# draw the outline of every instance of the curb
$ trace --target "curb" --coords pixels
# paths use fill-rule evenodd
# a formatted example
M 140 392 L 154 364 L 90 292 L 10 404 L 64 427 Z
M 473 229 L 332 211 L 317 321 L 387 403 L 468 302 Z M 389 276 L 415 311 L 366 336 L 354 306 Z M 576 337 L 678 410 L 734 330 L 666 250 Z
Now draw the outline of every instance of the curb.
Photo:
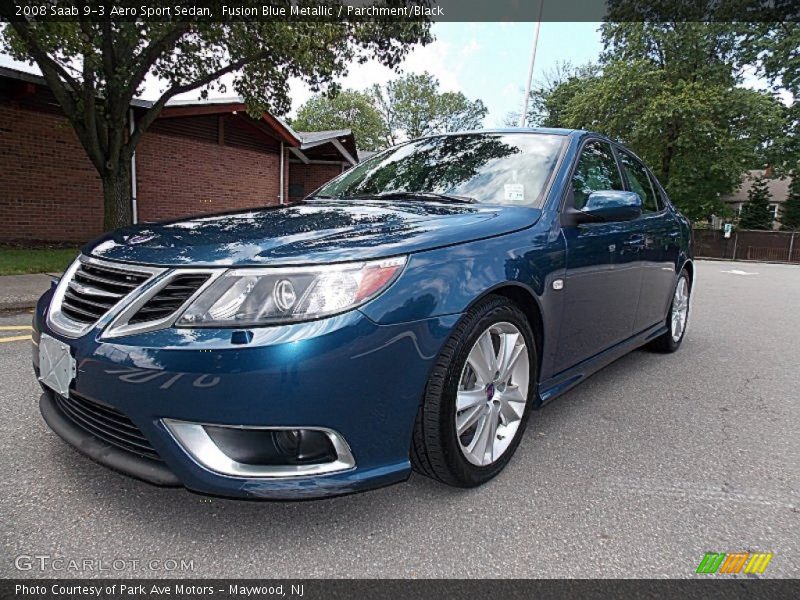
M 10 313 L 31 311 L 32 312 L 36 305 L 36 301 L 29 302 L 21 302 L 5 303 L 0 306 L 0 315 Z

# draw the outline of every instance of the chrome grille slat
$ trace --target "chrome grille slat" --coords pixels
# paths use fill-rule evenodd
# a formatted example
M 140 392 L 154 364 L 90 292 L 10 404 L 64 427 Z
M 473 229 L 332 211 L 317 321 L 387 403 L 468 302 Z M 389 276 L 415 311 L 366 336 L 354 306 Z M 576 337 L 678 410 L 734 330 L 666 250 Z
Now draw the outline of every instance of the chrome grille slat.
M 98 296 L 119 299 L 123 294 L 97 288 L 80 283 L 74 279 L 67 284 L 69 288 L 80 294 Z
M 97 321 L 116 306 L 126 296 L 150 279 L 152 273 L 125 267 L 120 267 L 82 259 L 64 288 L 60 309 L 65 317 L 79 326 L 85 327 Z
M 81 297 L 76 295 L 68 288 L 65 292 L 65 297 L 81 303 L 87 304 L 104 310 L 107 310 L 111 308 L 120 297 L 116 297 L 113 302 L 108 302 L 104 303 L 93 300 L 88 300 L 85 296 Z
M 128 320 L 129 324 L 145 323 L 167 318 L 176 312 L 211 276 L 207 273 L 200 274 L 179 274 L 175 276 L 142 305 Z
M 71 304 L 65 303 L 62 304 L 62 311 L 69 315 L 69 313 L 74 313 L 78 315 L 77 319 L 74 315 L 71 315 L 74 320 L 81 321 L 87 323 L 93 322 L 96 318 L 94 313 L 81 309 Z
M 133 282 L 112 280 L 108 279 L 84 272 L 76 273 L 77 279 L 84 279 L 89 281 L 107 285 L 110 286 L 114 286 L 123 287 L 129 289 L 134 289 L 138 284 Z

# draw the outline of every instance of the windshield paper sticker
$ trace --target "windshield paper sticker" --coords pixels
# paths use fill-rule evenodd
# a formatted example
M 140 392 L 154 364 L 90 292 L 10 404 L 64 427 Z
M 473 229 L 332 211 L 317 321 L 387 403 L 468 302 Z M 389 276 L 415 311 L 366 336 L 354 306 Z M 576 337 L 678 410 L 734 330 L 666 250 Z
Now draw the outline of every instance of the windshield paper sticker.
M 504 189 L 504 199 L 507 201 L 520 202 L 524 201 L 524 184 L 505 184 Z

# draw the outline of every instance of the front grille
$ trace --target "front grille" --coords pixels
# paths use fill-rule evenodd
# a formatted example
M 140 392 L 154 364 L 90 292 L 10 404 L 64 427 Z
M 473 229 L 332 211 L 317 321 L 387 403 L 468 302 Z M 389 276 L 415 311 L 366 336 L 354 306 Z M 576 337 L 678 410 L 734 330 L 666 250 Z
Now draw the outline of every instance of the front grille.
M 168 317 L 180 308 L 209 278 L 209 274 L 185 274 L 174 277 L 167 285 L 163 287 L 152 297 L 129 319 L 128 323 L 132 324 L 159 320 Z
M 56 394 L 56 401 L 63 414 L 80 427 L 95 437 L 124 450 L 150 459 L 162 461 L 158 454 L 141 432 L 127 416 L 113 408 L 97 403 L 75 393 L 71 392 L 70 397 L 66 398 Z
M 71 320 L 85 324 L 94 323 L 114 306 L 125 296 L 150 278 L 150 274 L 143 272 L 84 262 L 77 269 L 68 283 L 61 305 L 61 312 Z

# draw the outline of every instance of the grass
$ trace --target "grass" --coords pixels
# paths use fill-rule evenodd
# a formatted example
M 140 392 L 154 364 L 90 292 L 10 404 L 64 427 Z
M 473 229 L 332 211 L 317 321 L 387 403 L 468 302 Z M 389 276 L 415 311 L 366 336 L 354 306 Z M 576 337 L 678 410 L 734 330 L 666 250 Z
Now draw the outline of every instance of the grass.
M 0 275 L 14 275 L 35 273 L 62 272 L 78 254 L 78 248 L 25 248 L 0 246 Z

